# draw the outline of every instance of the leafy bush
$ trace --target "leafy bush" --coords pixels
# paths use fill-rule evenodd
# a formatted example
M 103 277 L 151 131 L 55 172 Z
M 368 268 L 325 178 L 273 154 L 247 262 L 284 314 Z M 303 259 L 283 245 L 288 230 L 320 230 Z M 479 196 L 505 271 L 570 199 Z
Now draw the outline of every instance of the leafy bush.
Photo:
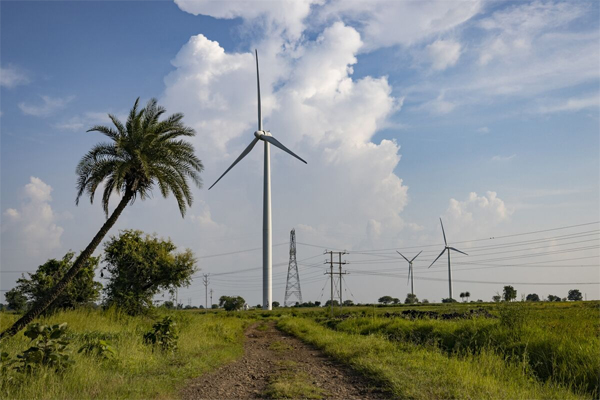
M 35 344 L 17 357 L 15 370 L 22 373 L 32 373 L 42 366 L 46 366 L 52 368 L 58 372 L 63 371 L 74 362 L 69 357 L 65 350 L 69 343 L 68 339 L 64 337 L 67 329 L 67 323 L 57 324 L 50 326 L 35 323 L 30 325 L 24 333 L 28 337 L 32 340 L 36 340 Z
M 176 329 L 176 323 L 169 315 L 161 321 L 155 323 L 152 330 L 144 334 L 144 342 L 158 348 L 163 351 L 175 351 L 177 348 L 177 343 L 178 337 Z
M 79 349 L 78 353 L 82 353 L 94 356 L 103 359 L 109 359 L 113 358 L 116 353 L 110 342 L 100 339 L 94 339 L 87 342 Z

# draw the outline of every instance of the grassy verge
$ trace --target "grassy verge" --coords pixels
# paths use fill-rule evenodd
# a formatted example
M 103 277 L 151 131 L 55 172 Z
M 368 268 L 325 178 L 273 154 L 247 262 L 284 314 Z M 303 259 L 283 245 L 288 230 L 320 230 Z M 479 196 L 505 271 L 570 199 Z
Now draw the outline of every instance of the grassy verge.
M 599 390 L 600 360 L 598 353 L 600 346 L 600 339 L 593 333 L 598 317 L 597 307 L 571 307 L 561 310 L 556 307 L 536 308 L 529 304 L 517 303 L 502 306 L 497 309 L 499 318 L 483 318 L 448 320 L 428 319 L 407 320 L 403 318 L 361 317 L 329 322 L 337 330 L 349 333 L 365 335 L 375 334 L 384 336 L 390 340 L 416 344 L 435 345 L 450 355 L 473 354 L 487 349 L 501 355 L 508 361 L 527 362 L 532 376 L 543 381 L 550 380 L 562 385 L 570 387 L 574 392 L 585 393 L 596 399 Z M 557 314 L 564 313 L 564 321 L 577 321 L 577 324 L 567 324 L 557 318 Z M 551 320 L 546 316 L 551 310 L 554 316 Z
M 155 351 L 143 342 L 143 334 L 149 330 L 158 318 L 130 317 L 111 311 L 77 310 L 55 314 L 39 321 L 44 324 L 68 323 L 70 342 L 69 348 L 75 364 L 62 374 L 47 370 L 42 370 L 30 376 L 20 377 L 18 373 L 3 374 L 0 378 L 1 397 L 15 399 L 84 399 L 88 398 L 117 399 L 141 399 L 174 397 L 185 381 L 243 355 L 243 330 L 249 321 L 220 315 L 206 315 L 195 313 L 175 312 L 171 314 L 176 321 L 179 332 L 178 349 L 175 353 Z M 76 352 L 90 335 L 107 339 L 116 350 L 116 356 L 111 360 L 103 360 Z M 29 340 L 20 333 L 14 337 L 2 342 L 2 352 L 8 352 L 13 357 L 29 347 Z M 5 313 L 1 317 L 4 328 L 16 317 Z
M 447 398 L 458 399 L 517 399 L 552 398 L 570 399 L 583 398 L 553 383 L 541 383 L 528 377 L 528 364 L 506 363 L 503 358 L 485 349 L 479 353 L 459 358 L 449 357 L 443 352 L 435 347 L 418 346 L 410 343 L 392 342 L 379 335 L 364 336 L 331 330 L 320 325 L 314 321 L 302 318 L 282 318 L 278 324 L 280 328 L 320 348 L 329 355 L 350 366 L 357 371 L 377 382 L 394 397 L 417 399 Z

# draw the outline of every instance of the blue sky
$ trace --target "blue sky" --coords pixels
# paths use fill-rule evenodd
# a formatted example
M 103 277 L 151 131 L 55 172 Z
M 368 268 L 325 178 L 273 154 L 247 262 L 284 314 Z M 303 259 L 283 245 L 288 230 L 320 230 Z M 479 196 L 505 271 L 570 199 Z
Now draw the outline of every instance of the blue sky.
M 104 217 L 99 206 L 86 203 L 75 206 L 75 166 L 82 155 L 102 137 L 84 131 L 96 123 L 106 123 L 106 112 L 124 117 L 138 95 L 144 102 L 154 96 L 171 112 L 185 112 L 187 122 L 199 132 L 193 142 L 206 167 L 204 181 L 209 186 L 249 142 L 256 123 L 252 49 L 259 48 L 266 128 L 310 163 L 306 167 L 273 151 L 274 244 L 287 242 L 290 228 L 296 227 L 298 242 L 354 250 L 427 246 L 441 241 L 437 217 L 443 217 L 451 240 L 462 241 L 600 221 L 599 90 L 599 6 L 597 2 L 374 2 L 302 1 L 273 4 L 265 2 L 1 2 L 0 85 L 2 253 L 2 271 L 26 271 L 71 249 L 80 251 L 101 225 Z M 157 197 L 129 208 L 113 230 L 135 228 L 172 238 L 179 247 L 190 247 L 200 257 L 261 246 L 261 159 L 258 151 L 208 193 L 206 187 L 195 192 L 196 201 L 185 220 L 180 219 L 174 200 Z M 549 268 L 541 278 L 539 268 L 507 268 L 455 273 L 455 279 L 522 282 L 595 282 L 599 280 L 597 247 L 567 253 L 588 258 L 580 269 Z M 372 301 L 384 291 L 403 298 L 405 279 L 361 278 L 358 273 L 347 281 L 359 301 Z M 239 292 L 252 304 L 260 301 L 260 273 L 213 281 L 217 293 Z M 203 272 L 217 273 L 260 264 L 259 251 L 198 260 Z M 317 299 L 324 282 L 316 265 L 305 264 L 300 276 L 306 276 L 305 299 Z M 431 299 L 445 297 L 445 282 L 422 281 L 418 295 Z M 487 299 L 502 286 L 458 284 L 454 290 L 469 289 L 474 296 Z M 285 281 L 286 245 L 274 249 L 275 279 Z M 558 293 L 565 288 L 520 285 L 521 292 Z M 199 302 L 203 296 L 199 281 L 181 294 Z M 1 273 L 1 290 L 9 289 L 19 274 Z M 322 249 L 299 246 L 299 259 L 317 256 Z M 550 242 L 539 262 L 558 260 Z M 599 287 L 586 286 L 588 297 L 600 297 Z M 282 301 L 283 288 L 275 286 L 274 299 Z M 367 263 L 360 268 L 382 269 Z M 565 267 L 582 262 L 568 260 Z M 361 263 L 359 255 L 349 259 Z

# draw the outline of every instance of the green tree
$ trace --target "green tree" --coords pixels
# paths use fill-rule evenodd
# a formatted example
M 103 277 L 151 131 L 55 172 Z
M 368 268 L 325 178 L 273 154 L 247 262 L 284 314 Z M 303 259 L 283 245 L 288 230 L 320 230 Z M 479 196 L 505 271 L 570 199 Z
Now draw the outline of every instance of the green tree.
M 569 290 L 568 295 L 568 300 L 575 301 L 579 301 L 583 300 L 583 297 L 581 293 L 578 289 L 572 289 L 574 290 Z
M 344 306 L 353 306 L 354 304 L 352 300 L 345 300 L 343 303 Z
M 276 301 L 275 301 L 273 302 L 272 303 L 272 307 L 275 308 L 280 307 L 280 303 Z
M 378 299 L 378 302 L 384 304 L 384 305 L 388 305 L 389 303 L 393 302 L 393 298 L 390 296 L 383 296 Z
M 538 295 L 534 293 L 535 294 L 528 294 L 526 297 L 526 301 L 536 302 L 541 300 L 540 299 Z
M 224 308 L 227 311 L 235 311 L 239 310 L 243 307 L 246 302 L 241 296 L 221 296 L 219 300 L 219 306 Z
M 466 293 L 465 291 L 465 296 L 467 300 L 468 302 L 469 300 L 469 299 L 471 296 L 470 292 L 468 290 Z
M 393 304 L 400 304 L 401 302 L 399 298 L 393 298 L 392 301 Z
M 549 294 L 547 298 L 547 301 L 554 302 L 560 302 L 561 300 L 562 299 L 558 296 Z
M 503 300 L 509 302 L 517 298 L 517 290 L 512 287 L 513 286 L 508 285 L 504 286 L 503 293 Z
M 464 292 L 461 292 L 459 296 L 463 301 L 464 303 L 464 299 L 466 296 Z
M 418 303 L 418 299 L 416 295 L 414 294 L 412 294 L 408 293 L 404 303 L 407 304 L 414 304 Z
M 7 308 L 20 313 L 25 311 L 27 307 L 28 298 L 16 287 L 5 293 L 5 298 L 7 302 Z
M 442 303 L 455 303 L 458 301 L 452 298 L 443 298 L 442 301 Z
M 144 235 L 140 230 L 123 230 L 118 237 L 113 236 L 104 246 L 105 253 L 104 258 L 106 265 L 105 269 L 111 274 L 105 289 L 105 306 L 115 305 L 132 315 L 143 313 L 152 308 L 152 297 L 161 291 L 168 290 L 172 295 L 177 287 L 188 286 L 191 282 L 191 277 L 196 270 L 195 265 L 196 261 L 190 249 L 176 254 L 176 246 L 169 240 L 160 239 L 153 235 Z
M 495 302 L 499 302 L 503 299 L 502 298 L 498 293 L 496 296 L 495 294 L 492 298 L 493 301 Z
M 339 305 L 339 301 L 337 300 L 333 300 L 333 305 L 334 307 L 338 307 Z M 325 307 L 330 307 L 331 303 L 331 300 L 327 300 L 327 301 L 324 306 Z
M 26 296 L 30 304 L 35 304 L 48 296 L 53 290 L 56 285 L 69 270 L 73 265 L 74 252 L 68 252 L 61 260 L 51 259 L 40 265 L 35 273 L 29 273 L 29 278 L 22 277 L 18 279 L 16 289 Z M 99 282 L 94 281 L 95 271 L 99 263 L 99 257 L 89 257 L 85 263 L 73 280 L 68 283 L 63 291 L 57 296 L 55 300 L 45 311 L 61 309 L 71 309 L 80 306 L 93 304 L 99 297 L 102 286 Z
M 195 156 L 193 146 L 180 137 L 194 137 L 195 131 L 182 123 L 183 114 L 174 114 L 161 121 L 160 119 L 166 110 L 158 105 L 156 99 L 151 99 L 144 109 L 139 110 L 139 97 L 130 112 L 125 125 L 112 115 L 108 115 L 115 127 L 95 126 L 88 130 L 102 133 L 109 138 L 110 142 L 97 144 L 81 159 L 76 170 L 78 176 L 76 204 L 83 194 L 88 194 L 92 203 L 97 189 L 103 185 L 102 205 L 108 219 L 88 245 L 77 258 L 70 269 L 47 296 L 41 301 L 35 304 L 26 314 L 0 335 L 0 339 L 17 333 L 45 310 L 65 289 L 68 284 L 80 271 L 128 204 L 133 203 L 138 196 L 141 200 L 149 198 L 155 185 L 159 188 L 162 195 L 166 198 L 172 191 L 183 217 L 187 207 L 191 206 L 193 197 L 188 182 L 190 178 L 199 188 L 201 184 L 200 173 L 203 169 L 201 161 Z M 112 192 L 119 194 L 122 198 L 109 218 L 109 199 Z

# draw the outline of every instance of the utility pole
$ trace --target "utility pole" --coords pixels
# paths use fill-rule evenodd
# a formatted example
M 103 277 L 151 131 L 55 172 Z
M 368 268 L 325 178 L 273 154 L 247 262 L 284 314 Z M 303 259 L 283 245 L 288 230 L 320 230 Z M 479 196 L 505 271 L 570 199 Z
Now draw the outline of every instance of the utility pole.
M 339 279 L 340 285 L 339 287 L 340 311 L 342 307 L 342 275 L 347 274 L 347 272 L 342 272 L 342 265 L 347 263 L 346 261 L 342 262 L 341 257 L 344 254 L 349 254 L 345 251 L 341 252 L 325 251 L 325 255 L 329 253 L 330 257 L 329 261 L 325 260 L 325 264 L 330 263 L 330 272 L 325 272 L 326 275 L 330 275 L 331 281 L 331 289 L 330 310 L 330 314 L 333 318 L 333 297 L 334 299 L 333 281 L 334 277 L 332 276 L 335 274 L 339 275 Z M 334 265 L 333 256 L 334 253 L 338 254 L 339 258 L 338 265 L 339 263 L 339 272 L 333 272 L 333 263 Z
M 207 274 L 203 274 L 203 283 L 205 287 L 205 309 L 208 310 L 208 289 L 207 289 L 209 282 L 209 275 Z
M 213 290 L 211 287 L 210 292 L 210 301 L 211 307 L 212 309 L 213 299 Z

